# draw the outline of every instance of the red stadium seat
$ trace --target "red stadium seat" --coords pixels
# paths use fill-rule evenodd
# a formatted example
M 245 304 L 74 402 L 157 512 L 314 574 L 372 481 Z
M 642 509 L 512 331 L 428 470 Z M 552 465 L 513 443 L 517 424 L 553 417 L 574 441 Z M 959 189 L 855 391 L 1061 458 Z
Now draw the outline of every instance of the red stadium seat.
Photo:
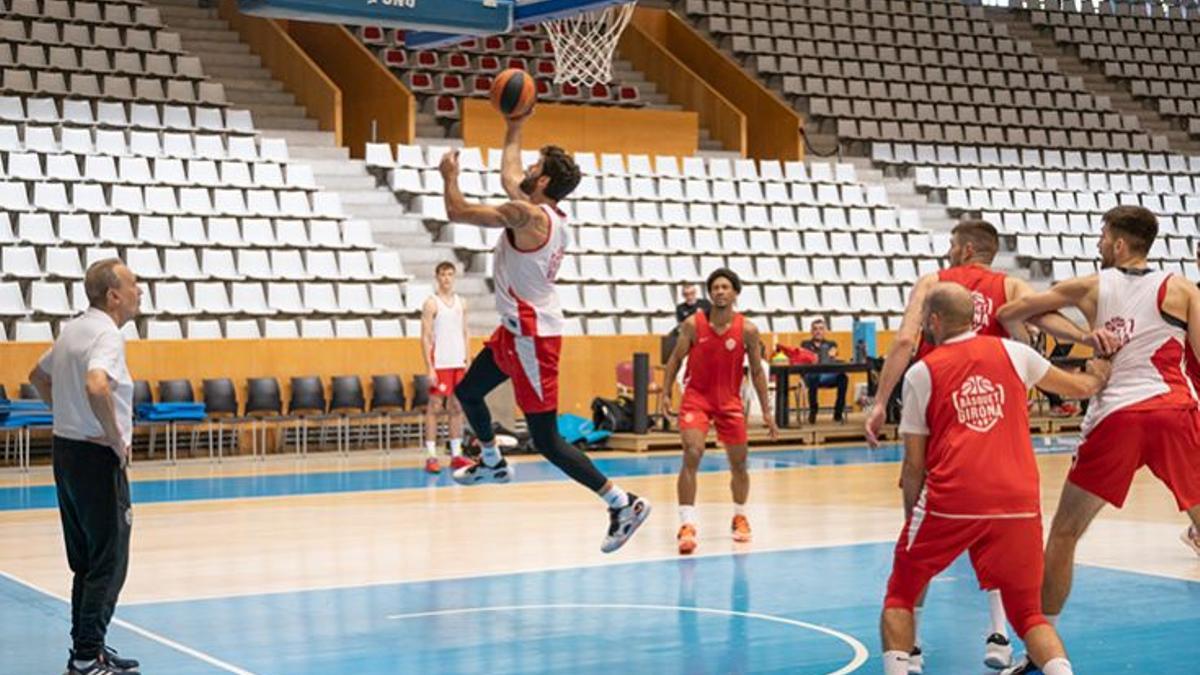
M 485 52 L 500 53 L 508 51 L 507 42 L 503 37 L 497 36 L 490 36 L 483 39 L 483 49 Z
M 455 96 L 443 95 L 436 98 L 434 108 L 434 113 L 437 117 L 458 119 L 460 115 L 459 101 Z
M 565 100 L 581 100 L 584 98 L 583 93 L 576 84 L 569 82 L 565 82 L 558 86 L 558 98 Z
M 612 101 L 612 91 L 608 85 L 601 83 L 597 83 L 592 85 L 588 93 L 588 96 L 591 101 L 602 102 Z
M 479 57 L 477 65 L 477 70 L 486 73 L 498 73 L 502 69 L 502 65 L 500 59 L 493 55 L 484 55 Z
M 462 94 L 465 90 L 465 85 L 461 75 L 456 73 L 442 73 L 437 79 L 439 90 L 446 93 L 455 94 Z
M 446 67 L 451 70 L 462 71 L 469 70 L 473 70 L 471 60 L 467 54 L 460 52 L 451 52 L 447 57 Z
M 414 60 L 417 67 L 428 69 L 435 69 L 439 68 L 440 61 L 439 54 L 434 51 L 423 50 L 416 53 Z
M 471 96 L 489 96 L 493 80 L 489 75 L 478 75 L 470 78 L 470 90 L 469 92 Z
M 539 40 L 539 51 L 542 58 L 553 58 L 555 54 L 553 43 L 547 39 Z
M 385 65 L 394 68 L 401 69 L 407 67 L 407 53 L 405 50 L 396 48 L 389 48 L 383 51 Z
M 433 90 L 433 79 L 428 72 L 422 72 L 412 71 L 407 74 L 405 78 L 405 82 L 409 89 L 415 92 L 429 92 Z
M 551 80 L 540 78 L 534 80 L 537 90 L 538 98 L 552 96 Z
M 552 77 L 556 74 L 555 62 L 552 60 L 542 59 L 534 60 L 534 71 L 535 75 L 545 77 Z
M 514 57 L 506 59 L 506 68 L 513 68 L 528 71 L 526 59 Z
M 369 44 L 386 44 L 386 39 L 384 30 L 378 26 L 364 26 L 360 28 L 360 37 L 363 42 Z
M 633 85 L 620 85 L 617 90 L 617 99 L 621 104 L 634 105 L 639 105 L 642 103 L 639 91 L 637 87 Z
M 511 48 L 512 52 L 522 55 L 527 55 L 532 56 L 534 53 L 534 45 L 531 39 L 524 37 L 518 37 L 513 40 Z
M 391 32 L 391 44 L 396 45 L 401 45 L 405 44 L 405 38 L 406 32 L 402 29 L 396 29 Z

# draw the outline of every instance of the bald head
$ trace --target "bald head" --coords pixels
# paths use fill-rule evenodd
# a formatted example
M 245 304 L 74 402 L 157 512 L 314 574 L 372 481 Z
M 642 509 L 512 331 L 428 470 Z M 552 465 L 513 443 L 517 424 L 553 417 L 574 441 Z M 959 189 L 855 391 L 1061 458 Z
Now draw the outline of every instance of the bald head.
M 968 290 L 959 284 L 948 282 L 939 282 L 931 290 L 926 300 L 924 325 L 934 343 L 939 344 L 971 329 L 974 312 L 974 302 Z

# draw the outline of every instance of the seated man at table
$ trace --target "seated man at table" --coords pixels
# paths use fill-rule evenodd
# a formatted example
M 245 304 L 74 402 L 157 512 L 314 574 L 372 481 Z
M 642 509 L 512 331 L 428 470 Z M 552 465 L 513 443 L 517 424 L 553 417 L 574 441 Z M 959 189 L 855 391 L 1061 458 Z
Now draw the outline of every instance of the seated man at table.
M 810 424 L 815 423 L 819 406 L 818 399 L 819 388 L 837 387 L 837 398 L 834 411 L 834 421 L 843 422 L 848 384 L 848 375 L 844 373 L 810 373 L 804 376 L 805 384 L 808 389 L 809 409 L 808 420 Z M 818 359 L 817 363 L 822 365 L 841 362 L 838 358 L 838 347 L 836 343 L 825 339 L 826 333 L 826 325 L 823 319 L 815 319 L 811 325 L 812 338 L 801 343 L 801 347 L 817 355 Z

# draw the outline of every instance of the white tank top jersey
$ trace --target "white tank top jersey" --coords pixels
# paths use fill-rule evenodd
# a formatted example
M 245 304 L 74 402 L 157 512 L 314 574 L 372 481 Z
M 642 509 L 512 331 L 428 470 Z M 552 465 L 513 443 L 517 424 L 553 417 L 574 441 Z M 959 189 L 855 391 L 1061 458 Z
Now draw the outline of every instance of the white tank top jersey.
M 1156 270 L 1126 270 L 1119 268 L 1109 268 L 1100 272 L 1096 327 L 1103 327 L 1114 333 L 1123 345 L 1112 360 L 1112 372 L 1106 387 L 1093 397 L 1082 427 L 1084 436 L 1111 413 L 1139 404 L 1152 408 L 1184 408 L 1197 405 L 1197 394 L 1186 371 L 1187 330 L 1177 320 L 1164 316 L 1161 310 L 1170 273 Z
M 466 364 L 466 347 L 464 337 L 464 318 L 463 305 L 457 293 L 453 297 L 453 303 L 448 305 L 435 293 L 433 297 L 437 305 L 437 310 L 433 318 L 434 358 L 434 368 L 441 369 L 465 368 Z
M 557 336 L 562 334 L 564 318 L 555 286 L 557 275 L 570 240 L 565 213 L 546 205 L 540 205 L 549 220 L 549 232 L 545 242 L 537 248 L 523 251 L 513 243 L 511 230 L 506 230 L 496 243 L 494 263 L 495 306 L 503 326 L 517 336 Z

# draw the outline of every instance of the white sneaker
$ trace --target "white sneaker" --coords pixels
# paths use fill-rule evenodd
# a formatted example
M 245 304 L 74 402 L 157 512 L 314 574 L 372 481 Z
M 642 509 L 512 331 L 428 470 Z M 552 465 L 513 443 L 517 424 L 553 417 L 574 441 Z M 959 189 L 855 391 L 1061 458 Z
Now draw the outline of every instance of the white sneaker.
M 909 655 L 908 666 L 908 671 L 909 675 L 923 675 L 923 656 L 920 646 L 913 648 Z
M 1026 654 L 1017 664 L 1006 668 L 999 673 L 999 675 L 1029 675 L 1033 673 L 1040 673 L 1038 667 L 1034 665 Z
M 610 526 L 601 546 L 602 553 L 611 553 L 623 546 L 649 515 L 651 509 L 650 502 L 629 492 L 629 505 L 619 509 L 609 508 Z
M 516 472 L 508 464 L 504 458 L 495 466 L 488 466 L 480 460 L 471 465 L 454 471 L 452 475 L 455 482 L 462 485 L 472 485 L 488 483 L 509 483 Z
M 1191 549 L 1195 553 L 1200 557 L 1200 541 L 1197 537 L 1194 526 L 1190 526 L 1181 533 L 1180 537 L 1181 541 Z
M 998 633 L 995 633 L 987 638 L 985 650 L 984 664 L 988 667 L 997 670 L 1007 668 L 1012 665 L 1013 653 L 1013 649 L 1009 640 L 1004 636 Z

